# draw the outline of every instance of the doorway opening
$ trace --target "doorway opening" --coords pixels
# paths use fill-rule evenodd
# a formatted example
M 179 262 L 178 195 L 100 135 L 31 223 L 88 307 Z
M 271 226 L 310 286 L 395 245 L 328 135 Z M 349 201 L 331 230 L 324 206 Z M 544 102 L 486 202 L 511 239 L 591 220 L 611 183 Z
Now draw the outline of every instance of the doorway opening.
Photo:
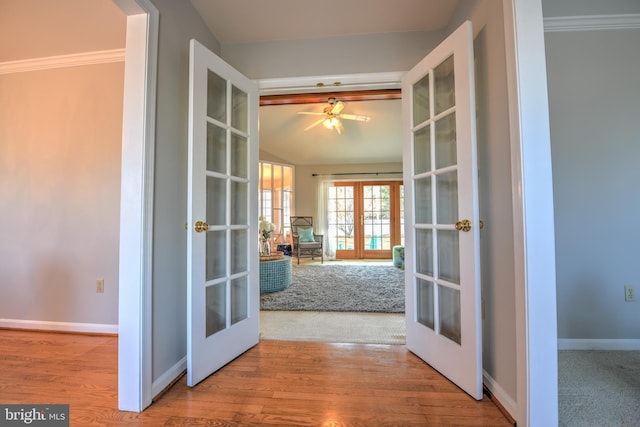
M 401 174 L 382 180 L 365 175 L 351 174 L 348 181 L 344 180 L 344 171 L 401 170 L 402 146 L 398 144 L 396 157 L 401 162 L 361 166 L 360 160 L 344 152 L 340 164 L 331 169 L 331 165 L 319 165 L 317 160 L 299 165 L 287 158 L 296 148 L 287 147 L 267 152 L 263 149 L 264 142 L 273 140 L 277 135 L 262 135 L 266 126 L 261 126 L 261 161 L 293 165 L 295 171 L 293 199 L 294 215 L 312 215 L 315 221 L 327 224 L 321 228 L 324 235 L 325 257 L 323 264 L 319 259 L 301 258 L 299 266 L 294 256 L 292 268 L 295 277 L 296 269 L 313 269 L 319 275 L 337 266 L 348 268 L 393 268 L 392 247 L 403 243 L 403 211 Z M 387 344 L 404 344 L 404 313 L 325 311 L 283 311 L 261 309 L 261 339 Z M 389 119 L 389 108 L 393 109 L 394 120 L 400 121 L 400 103 L 401 94 L 399 89 L 352 91 L 336 93 L 336 98 L 344 100 L 350 110 L 359 114 L 355 101 L 371 101 L 371 97 L 385 106 L 385 119 Z M 323 103 L 330 94 L 261 96 L 260 123 L 273 123 L 273 110 L 295 102 L 296 106 L 286 111 L 291 115 L 302 109 L 299 103 Z M 371 123 L 359 123 L 350 128 L 351 123 L 345 123 L 346 129 L 340 137 L 340 144 L 346 147 L 359 126 L 367 126 Z M 304 135 L 317 131 L 319 138 L 314 145 L 321 144 L 325 136 L 330 139 L 335 132 L 321 133 L 327 130 L 320 127 L 306 131 Z M 399 124 L 393 140 L 401 141 Z M 323 214 L 319 213 L 321 196 L 325 200 Z M 306 126 L 302 116 L 299 122 L 301 130 Z M 320 182 L 328 183 L 323 195 Z M 395 99 L 397 104 L 383 103 Z M 362 155 L 366 155 L 368 150 L 363 150 Z

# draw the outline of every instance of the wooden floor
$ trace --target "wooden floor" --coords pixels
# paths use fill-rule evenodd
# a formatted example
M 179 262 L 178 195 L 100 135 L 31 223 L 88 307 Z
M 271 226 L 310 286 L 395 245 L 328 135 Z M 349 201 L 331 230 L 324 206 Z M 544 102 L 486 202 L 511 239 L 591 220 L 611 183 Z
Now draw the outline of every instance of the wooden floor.
M 143 413 L 120 412 L 117 408 L 117 338 L 113 337 L 0 330 L 0 404 L 70 404 L 71 426 L 137 426 L 258 426 L 269 425 L 292 426 L 507 426 L 511 425 L 494 404 L 486 397 L 478 403 L 401 346 L 264 341 L 194 388 L 187 387 L 184 376 Z

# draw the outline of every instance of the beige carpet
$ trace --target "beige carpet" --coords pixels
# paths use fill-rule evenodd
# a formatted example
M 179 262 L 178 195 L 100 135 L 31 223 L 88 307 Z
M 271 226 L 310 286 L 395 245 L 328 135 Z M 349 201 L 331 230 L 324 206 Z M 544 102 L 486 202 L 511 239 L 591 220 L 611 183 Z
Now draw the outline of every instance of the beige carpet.
M 260 311 L 260 339 L 267 340 L 306 341 L 315 342 L 354 343 L 386 344 L 405 344 L 405 325 L 404 314 L 369 313 L 333 312 L 269 311 Z
M 635 427 L 640 425 L 640 351 L 586 351 L 564 350 L 559 352 L 558 360 L 559 364 L 559 427 Z

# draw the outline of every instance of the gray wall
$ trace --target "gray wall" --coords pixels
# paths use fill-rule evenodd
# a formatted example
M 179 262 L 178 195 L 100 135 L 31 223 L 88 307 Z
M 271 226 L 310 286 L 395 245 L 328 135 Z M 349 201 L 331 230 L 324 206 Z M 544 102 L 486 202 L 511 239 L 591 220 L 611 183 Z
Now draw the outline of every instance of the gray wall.
M 118 319 L 118 278 L 120 179 L 124 62 L 44 69 L 0 75 L 0 268 L 0 319 L 26 321 L 27 327 L 36 322 L 60 322 L 55 328 L 75 328 L 75 324 L 93 324 L 88 328 L 108 331 L 116 330 Z M 1 1 L 0 8 L 0 61 L 33 60 L 44 57 L 124 48 L 126 21 L 124 14 L 110 1 L 88 3 L 81 0 L 61 0 L 43 3 L 37 0 Z M 97 278 L 104 279 L 104 293 L 96 293 Z M 50 17 L 61 10 L 69 10 L 56 19 Z M 87 33 L 87 28 L 100 30 Z
M 417 32 L 378 34 L 311 39 L 228 45 L 222 45 L 222 57 L 234 67 L 252 79 L 317 76 L 398 71 L 406 71 L 416 64 L 416 59 L 424 56 L 442 40 L 443 33 L 439 31 L 433 32 Z
M 474 48 L 476 75 L 477 134 L 480 218 L 486 225 L 481 233 L 481 264 L 482 298 L 484 305 L 483 334 L 483 369 L 512 400 L 516 402 L 516 354 L 515 289 L 512 183 L 508 118 L 507 77 L 505 51 L 504 23 L 501 1 L 483 0 L 475 3 L 467 3 L 469 8 L 459 19 L 471 19 L 474 30 Z M 506 407 L 510 404 L 503 396 L 498 395 Z
M 219 53 L 219 44 L 208 30 L 189 2 L 176 2 L 172 0 L 152 0 L 160 13 L 158 67 L 155 169 L 153 263 L 153 376 L 155 380 L 186 356 L 186 232 L 183 226 L 186 222 L 187 184 L 189 46 L 190 39 L 195 38 L 215 53 Z
M 115 329 L 118 322 L 118 274 L 121 140 L 124 62 L 83 66 L 0 75 L 0 215 L 0 318 L 16 320 L 95 324 Z M 104 293 L 96 293 L 97 278 L 104 279 Z
M 640 271 L 637 264 L 640 251 L 640 230 L 636 225 L 640 212 L 640 166 L 640 139 L 638 135 L 638 121 L 640 117 L 640 85 L 638 81 L 640 66 L 640 29 L 583 31 L 546 34 L 551 134 L 553 162 L 556 233 L 558 314 L 558 338 L 607 339 L 640 338 L 640 302 L 624 303 L 623 285 L 633 284 L 640 292 Z

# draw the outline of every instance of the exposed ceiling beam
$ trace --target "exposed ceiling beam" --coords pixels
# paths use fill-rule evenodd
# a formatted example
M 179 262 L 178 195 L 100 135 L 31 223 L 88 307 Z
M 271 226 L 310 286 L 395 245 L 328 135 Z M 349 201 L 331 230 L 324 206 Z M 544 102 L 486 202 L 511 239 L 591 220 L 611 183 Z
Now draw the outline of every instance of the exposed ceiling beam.
M 401 99 L 401 89 L 382 89 L 380 90 L 349 91 L 314 93 L 275 95 L 260 96 L 260 106 L 280 105 L 309 104 L 326 103 L 329 97 L 334 97 L 339 100 L 347 102 L 354 101 L 363 101 L 380 100 Z

